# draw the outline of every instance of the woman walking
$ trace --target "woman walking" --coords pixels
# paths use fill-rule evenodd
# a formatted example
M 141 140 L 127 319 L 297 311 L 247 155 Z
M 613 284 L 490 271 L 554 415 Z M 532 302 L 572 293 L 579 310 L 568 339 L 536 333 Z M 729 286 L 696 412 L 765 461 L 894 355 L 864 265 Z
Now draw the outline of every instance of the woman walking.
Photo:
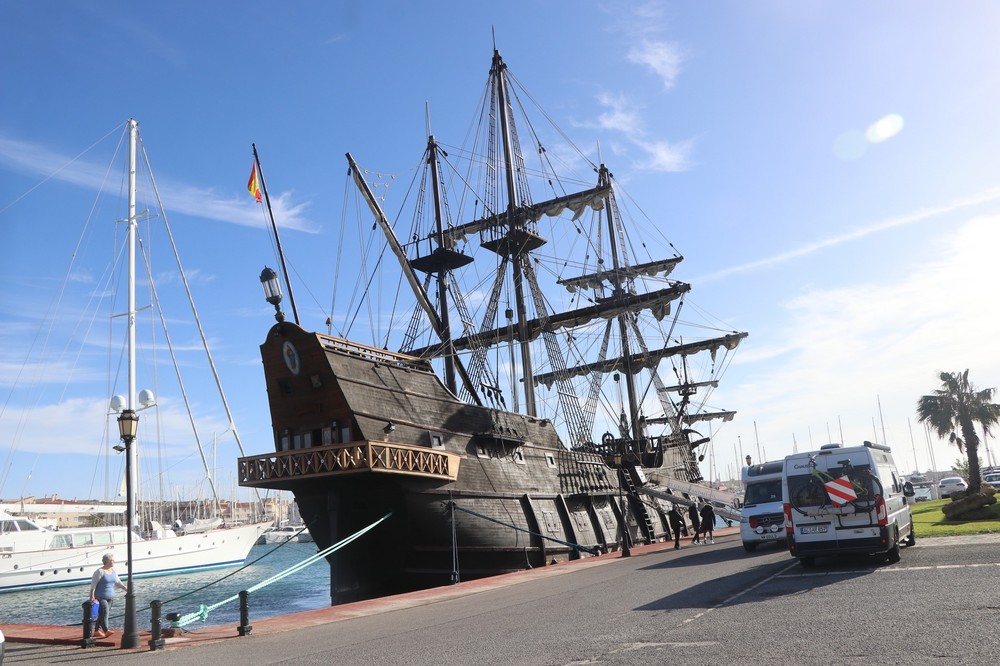
M 701 519 L 703 538 L 703 542 L 714 544 L 714 531 L 715 513 L 711 503 L 706 503 L 701 510 Z
M 102 567 L 96 570 L 92 577 L 90 592 L 90 600 L 94 603 L 99 603 L 99 612 L 97 622 L 97 628 L 93 635 L 97 638 L 105 638 L 115 633 L 108 626 L 110 611 L 116 588 L 128 590 L 114 570 L 114 557 L 108 552 L 102 558 Z
M 689 515 L 694 535 L 692 540 L 692 544 L 699 543 L 700 517 L 697 502 L 690 504 L 689 511 Z

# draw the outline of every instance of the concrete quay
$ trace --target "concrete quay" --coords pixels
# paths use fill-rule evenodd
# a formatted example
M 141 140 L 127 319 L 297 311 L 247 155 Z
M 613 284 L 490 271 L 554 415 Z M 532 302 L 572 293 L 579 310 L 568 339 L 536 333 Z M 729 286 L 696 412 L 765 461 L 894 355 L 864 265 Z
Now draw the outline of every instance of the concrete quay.
M 715 545 L 691 546 L 687 538 L 679 551 L 670 543 L 637 547 L 628 559 L 616 553 L 447 587 L 254 621 L 252 636 L 237 638 L 235 626 L 195 628 L 160 651 L 125 651 L 104 645 L 86 650 L 68 645 L 19 642 L 56 638 L 41 631 L 31 638 L 18 627 L 2 625 L 9 638 L 7 664 L 37 662 L 56 663 L 94 659 L 112 663 L 185 664 L 404 664 L 408 666 L 476 664 L 710 664 L 731 663 L 806 664 L 894 662 L 947 664 L 992 663 L 997 652 L 995 590 L 1000 589 L 1000 535 L 922 540 L 904 550 L 901 563 L 889 565 L 870 557 L 823 561 L 814 569 L 804 569 L 778 544 L 745 554 L 734 528 L 716 532 Z
M 617 551 L 595 557 L 588 557 L 539 568 L 463 582 L 457 584 L 335 606 L 254 620 L 251 613 L 252 637 L 284 632 L 435 603 L 464 596 L 508 587 L 550 576 L 564 574 L 610 563 L 621 558 L 621 553 Z M 16 624 L 0 624 L 7 642 L 72 646 L 79 647 L 82 635 L 80 626 Z M 165 639 L 165 650 L 239 638 L 235 624 L 201 626 L 193 624 L 179 637 Z M 672 541 L 632 547 L 631 552 L 635 557 L 674 548 Z M 117 628 L 115 633 L 108 638 L 95 640 L 95 648 L 116 648 L 120 645 L 121 629 Z M 140 631 L 140 647 L 130 652 L 149 652 L 148 642 L 151 636 L 149 631 Z M 715 531 L 717 542 L 724 537 L 739 533 L 739 528 L 735 526 Z M 683 548 L 700 547 L 687 537 L 682 539 Z

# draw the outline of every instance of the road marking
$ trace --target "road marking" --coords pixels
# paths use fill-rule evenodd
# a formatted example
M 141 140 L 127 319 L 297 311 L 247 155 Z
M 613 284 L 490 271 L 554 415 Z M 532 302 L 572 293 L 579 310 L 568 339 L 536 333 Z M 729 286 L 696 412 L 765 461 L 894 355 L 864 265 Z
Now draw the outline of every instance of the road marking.
M 972 568 L 995 567 L 1000 567 L 1000 563 L 973 563 L 971 564 L 957 564 L 943 565 L 925 566 L 903 567 L 893 567 L 875 570 L 880 573 L 888 573 L 896 571 L 912 571 L 938 569 L 955 569 Z
M 799 578 L 878 573 L 886 573 L 916 571 L 994 567 L 1000 567 L 1000 563 L 973 563 L 971 564 L 959 564 L 916 566 L 910 566 L 906 567 L 896 566 L 858 570 L 819 571 L 788 574 L 781 572 L 774 577 L 783 578 Z
M 868 568 L 870 569 L 856 570 L 842 570 L 822 572 L 824 571 L 807 572 L 792 574 L 782 574 L 778 577 L 785 578 L 797 578 L 818 577 L 844 575 L 852 575 L 872 573 L 874 569 Z

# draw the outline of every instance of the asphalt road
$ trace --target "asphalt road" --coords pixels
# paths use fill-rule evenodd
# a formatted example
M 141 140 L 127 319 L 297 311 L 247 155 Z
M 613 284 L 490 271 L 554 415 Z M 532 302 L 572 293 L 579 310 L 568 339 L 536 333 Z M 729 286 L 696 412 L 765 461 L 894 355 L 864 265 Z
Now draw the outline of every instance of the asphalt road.
M 820 560 L 816 569 L 805 570 L 778 547 L 764 547 L 752 554 L 744 553 L 737 536 L 727 536 L 713 545 L 645 553 L 595 566 L 444 601 L 287 632 L 139 654 L 8 643 L 5 664 L 99 660 L 104 664 L 352 664 L 447 665 L 780 664 L 876 663 L 995 664 L 1000 653 L 1000 536 L 926 539 L 903 551 L 901 563 L 890 565 L 863 558 L 835 562 Z

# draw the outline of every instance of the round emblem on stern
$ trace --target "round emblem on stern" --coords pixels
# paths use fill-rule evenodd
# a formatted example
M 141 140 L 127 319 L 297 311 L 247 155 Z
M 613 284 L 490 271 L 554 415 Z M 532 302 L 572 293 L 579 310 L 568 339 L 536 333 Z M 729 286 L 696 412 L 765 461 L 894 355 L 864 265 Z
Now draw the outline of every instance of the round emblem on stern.
M 282 346 L 282 355 L 287 368 L 289 369 L 292 374 L 297 376 L 301 369 L 300 359 L 299 354 L 292 342 L 285 340 Z

